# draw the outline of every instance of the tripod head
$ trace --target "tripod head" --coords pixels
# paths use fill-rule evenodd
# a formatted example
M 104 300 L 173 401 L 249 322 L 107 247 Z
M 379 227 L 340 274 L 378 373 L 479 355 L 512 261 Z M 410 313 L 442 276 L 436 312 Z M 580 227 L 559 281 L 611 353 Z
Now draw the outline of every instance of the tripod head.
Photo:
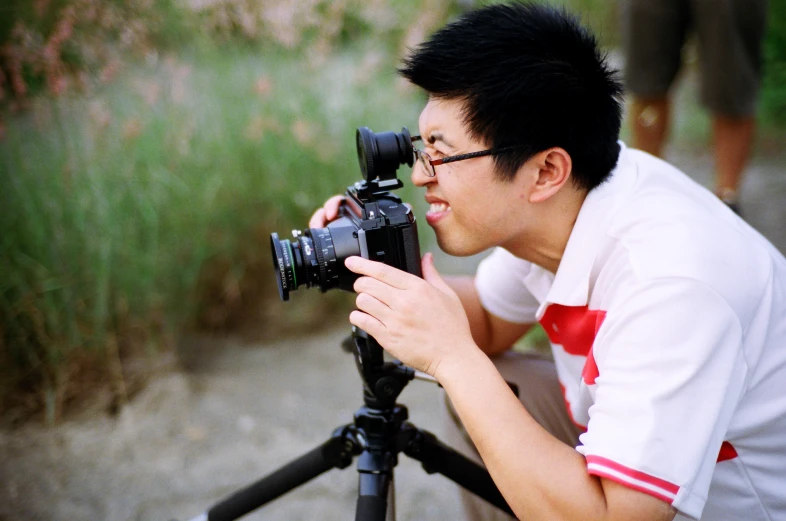
M 353 326 L 350 338 L 357 368 L 364 385 L 364 402 L 366 406 L 375 409 L 392 409 L 403 388 L 415 377 L 415 370 L 399 362 L 384 362 L 384 350 L 375 339 L 363 330 Z

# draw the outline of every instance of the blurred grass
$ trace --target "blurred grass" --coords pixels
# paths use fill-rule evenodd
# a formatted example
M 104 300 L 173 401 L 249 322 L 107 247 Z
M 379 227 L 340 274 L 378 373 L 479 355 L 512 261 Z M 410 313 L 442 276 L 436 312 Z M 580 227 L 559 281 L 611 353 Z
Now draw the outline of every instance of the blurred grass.
M 347 299 L 300 290 L 287 305 L 279 303 L 270 262 L 269 233 L 304 228 L 311 213 L 324 199 L 360 179 L 354 140 L 356 126 L 366 125 L 379 132 L 416 124 L 420 100 L 394 80 L 389 54 L 359 46 L 338 51 L 316 66 L 285 52 L 259 54 L 242 45 L 185 58 L 166 57 L 129 67 L 110 85 L 97 89 L 92 96 L 37 96 L 26 114 L 12 116 L 0 148 L 1 165 L 0 286 L 4 367 L 1 392 L 42 385 L 52 418 L 66 399 L 62 385 L 70 354 L 91 349 L 104 359 L 113 355 L 108 346 L 161 345 L 187 324 L 222 330 L 258 322 L 257 335 L 296 330 L 305 331 L 340 319 L 335 307 L 347 309 Z

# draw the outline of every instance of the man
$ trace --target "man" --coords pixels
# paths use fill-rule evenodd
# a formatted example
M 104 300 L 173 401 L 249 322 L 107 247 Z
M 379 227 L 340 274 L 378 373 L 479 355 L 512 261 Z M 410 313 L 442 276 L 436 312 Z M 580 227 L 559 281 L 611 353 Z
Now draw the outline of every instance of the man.
M 440 248 L 452 255 L 470 255 L 494 248 L 473 278 L 444 280 L 436 271 L 431 254 L 423 256 L 423 279 L 360 257 L 346 259 L 347 268 L 363 276 L 356 281 L 357 303 L 349 321 L 373 335 L 396 359 L 436 377 L 446 391 L 456 415 L 512 510 L 524 520 L 786 519 L 786 259 L 709 192 L 663 161 L 618 143 L 621 114 L 619 83 L 600 55 L 594 38 L 565 13 L 543 6 L 512 4 L 480 8 L 439 31 L 406 58 L 400 73 L 430 95 L 418 122 L 423 146 L 411 177 L 430 205 L 425 219 L 435 232 Z M 538 320 L 551 339 L 554 362 L 509 354 L 497 358 L 500 370 L 488 356 L 503 353 Z M 312 228 L 335 218 L 340 198 L 332 198 L 311 219 Z M 524 385 L 519 402 L 499 371 Z

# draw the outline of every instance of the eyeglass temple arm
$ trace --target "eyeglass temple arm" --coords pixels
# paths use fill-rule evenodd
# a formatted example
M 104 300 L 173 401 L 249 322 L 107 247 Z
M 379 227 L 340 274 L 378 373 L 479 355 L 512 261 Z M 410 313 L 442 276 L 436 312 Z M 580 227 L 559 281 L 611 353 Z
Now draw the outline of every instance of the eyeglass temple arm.
M 475 152 L 448 157 L 433 161 L 439 161 L 439 164 L 448 163 L 452 162 L 457 161 L 490 155 L 494 154 L 500 151 L 500 149 L 490 149 L 492 150 L 487 150 Z

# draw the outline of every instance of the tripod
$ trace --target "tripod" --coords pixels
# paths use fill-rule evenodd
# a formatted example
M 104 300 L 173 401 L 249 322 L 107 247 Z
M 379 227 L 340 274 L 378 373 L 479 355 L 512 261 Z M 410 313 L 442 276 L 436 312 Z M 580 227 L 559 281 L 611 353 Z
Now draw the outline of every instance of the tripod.
M 385 362 L 381 346 L 363 330 L 353 327 L 351 341 L 357 368 L 363 381 L 363 405 L 355 413 L 353 423 L 335 429 L 327 441 L 243 489 L 218 502 L 191 521 L 232 521 L 270 502 L 293 489 L 334 468 L 345 469 L 358 455 L 359 493 L 356 505 L 356 521 L 395 521 L 393 489 L 394 469 L 400 452 L 420 462 L 428 474 L 438 472 L 511 515 L 512 511 L 492 481 L 486 469 L 439 441 L 434 435 L 407 422 L 408 412 L 406 407 L 395 403 L 402 390 L 415 376 L 415 371 L 399 362 Z

